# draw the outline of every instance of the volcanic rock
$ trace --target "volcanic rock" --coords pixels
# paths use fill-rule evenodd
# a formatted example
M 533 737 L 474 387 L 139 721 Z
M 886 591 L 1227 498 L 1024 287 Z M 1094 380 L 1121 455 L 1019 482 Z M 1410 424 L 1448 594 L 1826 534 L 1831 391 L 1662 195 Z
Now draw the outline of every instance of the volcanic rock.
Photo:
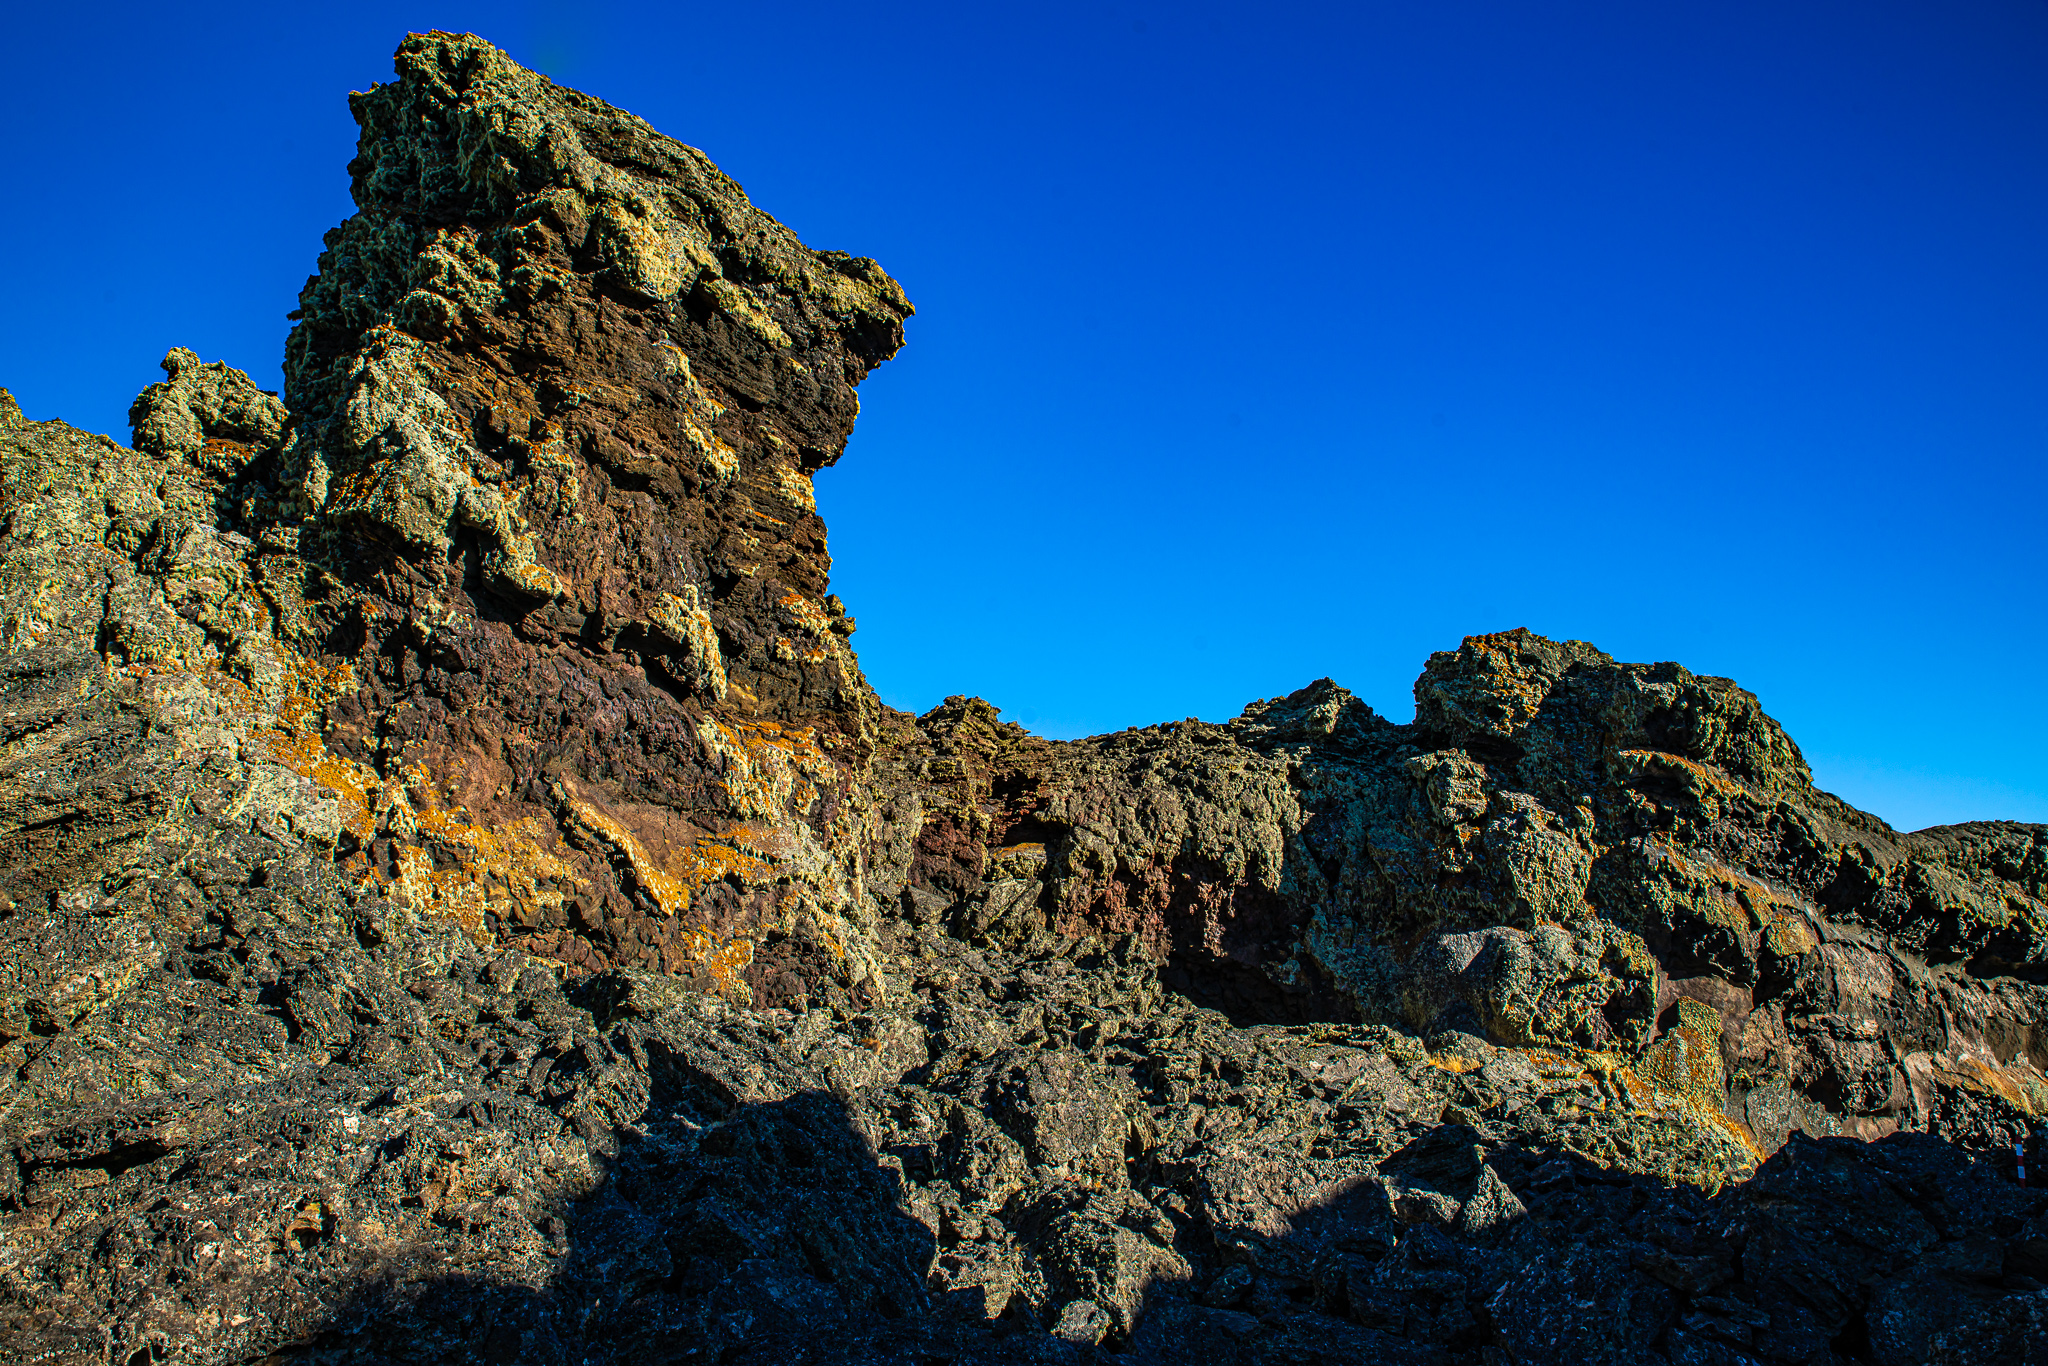
M 899 348 L 910 303 L 872 260 L 806 248 L 696 151 L 463 35 L 425 34 L 400 46 L 396 80 L 356 97 L 355 215 L 329 235 L 288 344 L 283 398 L 181 348 L 133 406 L 133 448 L 0 405 L 0 1332 L 8 1359 L 48 1363 L 249 1362 L 2011 1362 L 2039 1360 L 2048 1310 L 2048 1012 L 2048 854 L 2043 827 L 1991 821 L 1905 835 L 1817 789 L 1795 743 L 1734 683 L 1514 630 L 1430 657 L 1402 725 L 1325 679 L 1239 715 L 1052 743 L 959 696 L 916 718 L 879 703 L 852 653 L 810 481 L 844 449 L 860 379 Z

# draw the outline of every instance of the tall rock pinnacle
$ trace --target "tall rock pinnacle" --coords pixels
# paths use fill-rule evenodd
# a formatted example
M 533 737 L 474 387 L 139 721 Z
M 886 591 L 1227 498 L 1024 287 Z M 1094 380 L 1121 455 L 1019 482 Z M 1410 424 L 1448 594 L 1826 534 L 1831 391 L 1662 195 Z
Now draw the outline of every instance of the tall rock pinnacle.
M 871 745 L 875 705 L 846 642 L 854 627 L 828 589 L 830 561 L 810 479 L 840 456 L 858 408 L 853 386 L 899 348 L 910 303 L 871 259 L 808 249 L 701 155 L 621 111 L 551 83 L 475 37 L 433 34 L 405 40 L 393 82 L 351 99 L 363 135 L 350 171 L 358 213 L 330 234 L 287 345 L 287 400 L 297 426 L 278 456 L 271 523 L 321 580 L 294 644 L 357 679 L 358 691 L 333 699 L 321 738 L 331 758 L 358 765 L 369 802 L 364 859 L 477 918 L 477 929 L 571 963 L 710 973 L 728 993 L 765 1004 L 785 978 L 766 942 L 805 927 L 843 944 L 864 941 L 840 916 L 862 900 L 848 859 L 851 781 Z M 435 876 L 407 869 L 406 849 L 422 850 Z

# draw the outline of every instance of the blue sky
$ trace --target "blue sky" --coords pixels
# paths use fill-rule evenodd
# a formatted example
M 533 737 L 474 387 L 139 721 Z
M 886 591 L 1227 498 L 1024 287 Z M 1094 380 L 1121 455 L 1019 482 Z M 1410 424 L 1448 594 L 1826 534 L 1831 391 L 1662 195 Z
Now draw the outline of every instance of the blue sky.
M 464 28 L 702 148 L 809 243 L 876 256 L 919 304 L 906 351 L 867 382 L 860 431 L 818 488 L 864 665 L 885 700 L 921 711 L 951 692 L 979 693 L 1044 734 L 1071 736 L 1190 715 L 1215 719 L 1328 674 L 1402 721 L 1423 659 L 1469 633 L 1521 626 L 1740 680 L 1799 740 L 1823 785 L 1905 828 L 1988 816 L 2048 821 L 2048 589 L 2042 570 L 2048 385 L 2048 4 L 2010 3 L 1176 5 L 569 5 L 60 7 L 10 17 L 8 212 L 0 215 L 0 378 L 29 412 L 125 436 L 125 408 L 170 345 L 189 345 L 276 386 L 285 319 L 327 229 L 347 214 L 348 91 L 385 78 L 404 30 Z

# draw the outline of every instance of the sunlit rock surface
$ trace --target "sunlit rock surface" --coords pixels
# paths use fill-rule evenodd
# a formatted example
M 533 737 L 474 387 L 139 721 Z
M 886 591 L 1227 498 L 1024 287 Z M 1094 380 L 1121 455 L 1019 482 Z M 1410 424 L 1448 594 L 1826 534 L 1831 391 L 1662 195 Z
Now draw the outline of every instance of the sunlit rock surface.
M 909 302 L 872 260 L 806 248 L 695 151 L 464 36 L 407 38 L 394 82 L 357 97 L 356 215 L 329 235 L 288 345 L 283 398 L 181 348 L 133 408 L 134 447 L 0 410 L 0 1353 L 33 1362 L 1952 1362 L 2037 1361 L 2048 1311 L 2048 1183 L 2018 1184 L 2013 1150 L 2048 1111 L 2048 860 L 2042 827 L 1990 822 L 1903 835 L 1815 789 L 1794 742 L 1734 683 L 1511 631 L 1430 658 L 1403 726 L 1324 680 L 1219 725 L 1190 721 L 1068 743 L 1035 738 L 967 697 L 915 718 L 880 705 L 858 670 L 809 481 L 844 448 L 860 379 L 899 348 Z

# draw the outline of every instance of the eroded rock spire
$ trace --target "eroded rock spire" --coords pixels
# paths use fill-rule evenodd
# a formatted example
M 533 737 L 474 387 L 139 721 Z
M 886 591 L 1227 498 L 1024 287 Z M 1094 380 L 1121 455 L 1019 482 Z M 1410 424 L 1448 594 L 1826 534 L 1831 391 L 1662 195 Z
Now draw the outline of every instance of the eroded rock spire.
M 777 965 L 773 944 L 848 945 L 835 984 L 864 979 L 866 928 L 843 917 L 866 902 L 850 850 L 860 818 L 851 794 L 873 739 L 875 705 L 846 641 L 854 626 L 828 588 L 830 562 L 810 478 L 840 455 L 858 409 L 853 386 L 900 346 L 909 302 L 872 260 L 807 248 L 702 156 L 620 110 L 559 87 L 471 36 L 409 37 L 396 58 L 398 80 L 351 98 L 363 136 L 350 172 L 358 213 L 330 234 L 287 345 L 287 399 L 294 423 L 244 515 L 280 556 L 303 563 L 287 648 L 347 682 L 307 690 L 324 719 L 300 765 L 352 768 L 354 857 L 477 930 L 570 964 L 702 973 L 734 998 L 765 1003 L 817 975 Z

